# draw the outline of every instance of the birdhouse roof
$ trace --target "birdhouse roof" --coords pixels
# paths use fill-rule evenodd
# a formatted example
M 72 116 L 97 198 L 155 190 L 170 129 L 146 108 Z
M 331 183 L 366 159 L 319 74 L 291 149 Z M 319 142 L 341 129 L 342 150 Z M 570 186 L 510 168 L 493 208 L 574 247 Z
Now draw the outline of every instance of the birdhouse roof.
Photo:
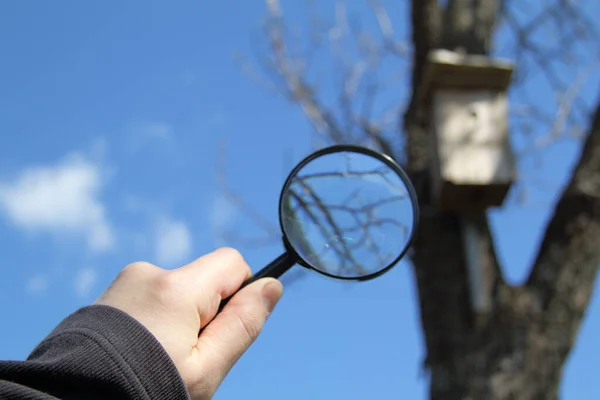
M 423 86 L 423 94 L 427 96 L 430 91 L 437 89 L 492 90 L 506 91 L 510 85 L 514 66 L 509 60 L 493 58 L 483 55 L 470 55 L 442 49 L 430 51 L 425 68 Z

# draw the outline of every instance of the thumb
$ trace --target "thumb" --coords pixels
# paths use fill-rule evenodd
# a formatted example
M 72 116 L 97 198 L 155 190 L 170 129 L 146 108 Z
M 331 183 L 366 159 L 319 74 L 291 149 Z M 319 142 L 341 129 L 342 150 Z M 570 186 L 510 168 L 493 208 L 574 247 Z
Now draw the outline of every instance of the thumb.
M 206 327 L 199 336 L 197 345 L 200 367 L 205 376 L 218 375 L 219 383 L 227 374 L 235 363 L 256 339 L 261 331 L 265 322 L 283 294 L 283 286 L 278 280 L 271 278 L 262 278 L 245 287 L 234 295 L 223 309 Z

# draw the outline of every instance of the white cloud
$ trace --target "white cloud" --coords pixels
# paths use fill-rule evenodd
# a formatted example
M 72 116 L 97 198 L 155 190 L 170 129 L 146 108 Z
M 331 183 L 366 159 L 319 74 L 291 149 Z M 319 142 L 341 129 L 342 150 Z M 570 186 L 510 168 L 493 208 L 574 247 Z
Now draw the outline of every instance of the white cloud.
M 164 266 L 169 266 L 183 262 L 190 256 L 192 245 L 192 236 L 186 224 L 180 221 L 176 221 L 164 216 L 158 223 L 156 227 L 155 245 L 156 253 L 156 258 L 159 265 Z
M 48 281 L 47 277 L 41 274 L 38 274 L 33 276 L 28 280 L 26 288 L 27 292 L 31 294 L 40 294 L 46 291 L 48 287 Z
M 106 215 L 105 208 L 99 199 L 99 195 L 103 182 L 103 171 L 99 165 L 75 153 L 56 165 L 38 166 L 25 169 L 12 181 L 0 182 L 0 209 L 13 224 L 20 228 L 28 231 L 60 234 L 83 235 L 90 250 L 99 252 L 109 250 L 114 243 L 113 232 Z
M 93 269 L 88 267 L 82 269 L 78 271 L 74 281 L 74 289 L 76 294 L 81 297 L 85 297 L 89 295 L 93 287 L 97 280 L 98 276 L 97 272 Z

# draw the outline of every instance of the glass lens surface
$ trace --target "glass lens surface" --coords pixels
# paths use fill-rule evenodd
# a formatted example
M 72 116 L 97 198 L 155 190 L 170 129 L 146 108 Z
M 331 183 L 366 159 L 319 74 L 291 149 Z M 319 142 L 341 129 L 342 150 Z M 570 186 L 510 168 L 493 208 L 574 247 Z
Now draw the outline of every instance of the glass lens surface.
M 396 170 L 382 160 L 369 155 L 357 152 L 346 151 L 326 154 L 307 162 L 288 182 L 281 197 L 280 210 L 282 226 L 288 241 L 302 259 L 315 269 L 326 274 L 344 278 L 359 278 L 374 274 L 388 267 L 405 249 L 409 243 L 414 220 L 414 210 L 406 184 Z

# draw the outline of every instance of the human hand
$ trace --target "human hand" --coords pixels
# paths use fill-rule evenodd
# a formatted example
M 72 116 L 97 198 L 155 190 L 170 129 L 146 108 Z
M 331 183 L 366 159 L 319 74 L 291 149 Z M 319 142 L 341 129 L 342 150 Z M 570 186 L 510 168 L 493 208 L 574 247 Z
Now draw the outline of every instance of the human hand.
M 256 339 L 269 315 L 282 295 L 283 288 L 280 282 L 271 278 L 264 278 L 256 281 L 235 293 L 246 279 L 251 276 L 251 270 L 238 251 L 230 248 L 221 248 L 198 259 L 187 265 L 175 270 L 164 270 L 149 263 L 139 262 L 128 265 L 95 303 L 115 307 L 127 313 L 145 326 L 158 340 L 167 351 L 181 375 L 192 399 L 210 399 L 234 364 Z M 235 294 L 220 313 L 216 316 L 220 301 Z

